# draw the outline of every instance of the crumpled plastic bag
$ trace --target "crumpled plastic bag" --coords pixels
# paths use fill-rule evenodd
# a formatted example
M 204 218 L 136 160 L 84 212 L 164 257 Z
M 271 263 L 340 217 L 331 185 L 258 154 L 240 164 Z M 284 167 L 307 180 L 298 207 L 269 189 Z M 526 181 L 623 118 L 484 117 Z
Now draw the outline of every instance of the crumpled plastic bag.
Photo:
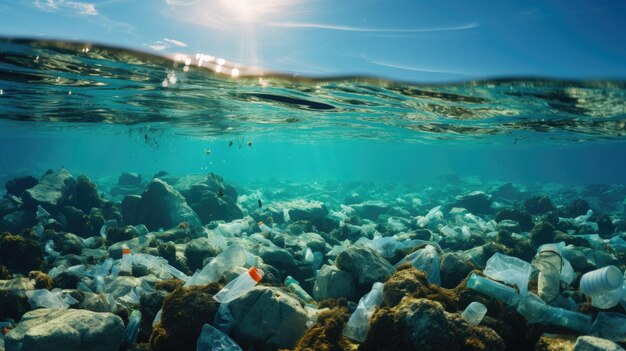
M 440 260 L 438 250 L 432 245 L 426 245 L 425 247 L 414 252 L 408 255 L 396 264 L 396 267 L 406 262 L 411 263 L 414 267 L 427 273 L 428 277 L 429 283 L 441 286 L 440 267 Z
M 50 291 L 46 289 L 38 289 L 36 290 L 30 290 L 25 292 L 26 295 L 30 304 L 32 309 L 41 308 L 49 308 L 68 309 L 70 305 L 78 304 L 78 301 L 72 297 L 69 293 L 64 292 L 60 290 L 56 290 Z
M 529 263 L 517 258 L 501 254 L 496 252 L 487 262 L 483 273 L 490 278 L 509 284 L 513 284 L 516 285 L 521 295 L 525 295 L 528 290 L 528 283 L 530 275 L 532 272 L 532 267 Z
M 242 351 L 242 349 L 227 335 L 212 326 L 208 324 L 204 324 L 201 334 L 198 339 L 196 351 Z

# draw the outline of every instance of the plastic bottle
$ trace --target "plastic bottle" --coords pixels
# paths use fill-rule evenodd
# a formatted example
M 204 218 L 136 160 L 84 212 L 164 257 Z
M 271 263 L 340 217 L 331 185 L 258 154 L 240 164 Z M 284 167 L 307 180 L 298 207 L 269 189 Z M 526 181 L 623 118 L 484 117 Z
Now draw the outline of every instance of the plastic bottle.
M 585 273 L 580 280 L 580 290 L 586 295 L 591 297 L 615 290 L 623 284 L 623 276 L 618 267 L 611 265 Z
M 202 270 L 195 273 L 187 282 L 184 286 L 204 285 L 212 282 L 216 282 L 227 270 L 233 267 L 239 267 L 246 264 L 246 250 L 239 245 L 231 245 L 210 261 Z
M 472 273 L 467 283 L 467 287 L 482 293 L 510 305 L 514 305 L 518 299 L 518 295 L 516 289 L 491 280 L 485 277 L 480 276 L 474 273 Z
M 119 270 L 124 272 L 131 273 L 132 273 L 132 254 L 130 249 L 127 245 L 123 245 L 122 248 L 122 257 L 120 261 L 120 263 Z
M 125 332 L 124 338 L 122 344 L 123 347 L 128 347 L 132 345 L 136 342 L 138 335 L 141 322 L 142 318 L 142 313 L 138 310 L 133 310 L 129 318 L 129 321 L 126 327 Z
M 517 311 L 525 317 L 529 323 L 537 323 L 560 326 L 584 333 L 591 332 L 592 320 L 591 316 L 573 311 L 555 307 L 548 305 L 536 295 L 532 293 L 529 293 L 522 298 L 517 306 Z
M 313 299 L 303 288 L 302 288 L 297 280 L 290 276 L 287 276 L 287 277 L 284 282 L 284 285 L 291 291 L 299 297 L 304 301 L 308 303 L 314 300 Z
M 213 298 L 220 303 L 228 303 L 243 295 L 254 287 L 259 282 L 260 282 L 263 276 L 263 272 L 259 269 L 253 266 L 249 270 L 230 282 L 219 291 Z
M 196 351 L 242 351 L 242 349 L 227 335 L 215 328 L 208 324 L 204 324 L 201 334 L 197 340 Z
M 356 341 L 363 342 L 366 338 L 369 327 L 369 319 L 374 312 L 375 308 L 381 305 L 383 298 L 382 293 L 383 287 L 383 283 L 377 282 L 373 284 L 371 291 L 360 299 L 356 310 L 351 316 L 343 331 L 344 336 L 345 336 Z
M 262 234 L 267 234 L 271 232 L 271 228 L 265 224 L 261 221 L 258 222 L 259 229 L 260 229 Z
M 475 325 L 481 324 L 480 323 L 486 314 L 488 308 L 483 304 L 479 302 L 471 302 L 462 313 L 462 317 L 470 324 Z

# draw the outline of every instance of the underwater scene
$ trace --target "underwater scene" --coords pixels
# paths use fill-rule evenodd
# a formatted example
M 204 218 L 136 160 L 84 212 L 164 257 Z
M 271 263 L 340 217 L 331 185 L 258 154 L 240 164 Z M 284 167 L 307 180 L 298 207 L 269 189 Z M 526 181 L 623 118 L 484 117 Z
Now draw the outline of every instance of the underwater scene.
M 407 351 L 412 350 L 623 350 L 626 339 L 626 81 L 525 78 L 505 78 L 436 83 L 414 83 L 363 76 L 306 77 L 292 74 L 260 72 L 208 55 L 162 55 L 78 41 L 0 38 L 0 351 L 243 350 Z

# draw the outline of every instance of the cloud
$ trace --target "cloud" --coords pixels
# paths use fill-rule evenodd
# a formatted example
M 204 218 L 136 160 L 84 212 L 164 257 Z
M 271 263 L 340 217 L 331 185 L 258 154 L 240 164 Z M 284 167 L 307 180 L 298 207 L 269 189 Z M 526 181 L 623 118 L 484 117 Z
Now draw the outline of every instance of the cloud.
M 186 47 L 189 46 L 185 43 L 174 39 L 164 38 L 163 37 L 163 41 L 173 46 L 182 47 Z
M 356 27 L 351 26 L 335 25 L 312 23 L 286 22 L 276 22 L 274 23 L 266 23 L 270 26 L 286 28 L 304 28 L 328 30 L 332 30 L 352 32 L 384 33 L 418 33 L 433 32 L 456 31 L 471 29 L 479 27 L 478 23 L 474 22 L 463 25 L 447 27 L 417 28 L 419 29 L 400 29 L 378 28 Z
M 76 1 L 58 0 L 35 0 L 34 6 L 41 10 L 52 12 L 60 11 L 73 13 L 81 15 L 86 15 L 93 16 L 98 15 L 98 11 L 93 3 L 80 2 Z
M 185 43 L 181 41 L 175 39 L 167 38 L 163 38 L 162 40 L 158 40 L 154 41 L 149 44 L 146 45 L 156 51 L 162 51 L 169 48 L 174 47 L 185 47 L 189 46 Z

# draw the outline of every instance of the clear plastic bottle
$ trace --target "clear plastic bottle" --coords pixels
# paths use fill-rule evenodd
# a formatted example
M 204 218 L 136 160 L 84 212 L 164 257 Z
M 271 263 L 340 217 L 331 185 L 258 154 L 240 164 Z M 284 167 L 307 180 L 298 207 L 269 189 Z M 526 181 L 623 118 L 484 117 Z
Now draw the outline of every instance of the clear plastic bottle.
M 291 291 L 307 303 L 313 301 L 313 298 L 302 288 L 297 280 L 290 276 L 287 276 L 287 277 L 284 282 L 284 285 Z
M 343 331 L 344 336 L 356 341 L 363 342 L 366 338 L 369 327 L 369 320 L 376 307 L 379 307 L 383 299 L 382 292 L 384 284 L 376 281 L 373 286 L 371 291 L 360 299 L 357 308 L 350 318 L 346 326 Z
M 486 314 L 488 308 L 483 304 L 479 302 L 471 302 L 466 308 L 463 312 L 462 316 L 469 324 L 476 325 L 480 324 L 480 323 Z
M 141 322 L 142 318 L 142 313 L 138 310 L 133 310 L 130 316 L 129 321 L 127 325 L 125 330 L 125 334 L 122 345 L 128 347 L 132 345 L 136 342 L 138 335 Z
M 230 282 L 219 291 L 214 297 L 215 300 L 224 304 L 232 301 L 243 295 L 254 287 L 261 280 L 263 276 L 263 271 L 253 266 L 249 270 Z
M 122 257 L 120 261 L 120 263 L 119 270 L 123 272 L 132 273 L 132 254 L 130 248 L 128 248 L 125 244 L 122 248 Z
M 500 283 L 493 281 L 488 278 L 477 275 L 473 272 L 467 283 L 467 287 L 506 303 L 513 306 L 518 300 L 518 295 L 516 289 Z

